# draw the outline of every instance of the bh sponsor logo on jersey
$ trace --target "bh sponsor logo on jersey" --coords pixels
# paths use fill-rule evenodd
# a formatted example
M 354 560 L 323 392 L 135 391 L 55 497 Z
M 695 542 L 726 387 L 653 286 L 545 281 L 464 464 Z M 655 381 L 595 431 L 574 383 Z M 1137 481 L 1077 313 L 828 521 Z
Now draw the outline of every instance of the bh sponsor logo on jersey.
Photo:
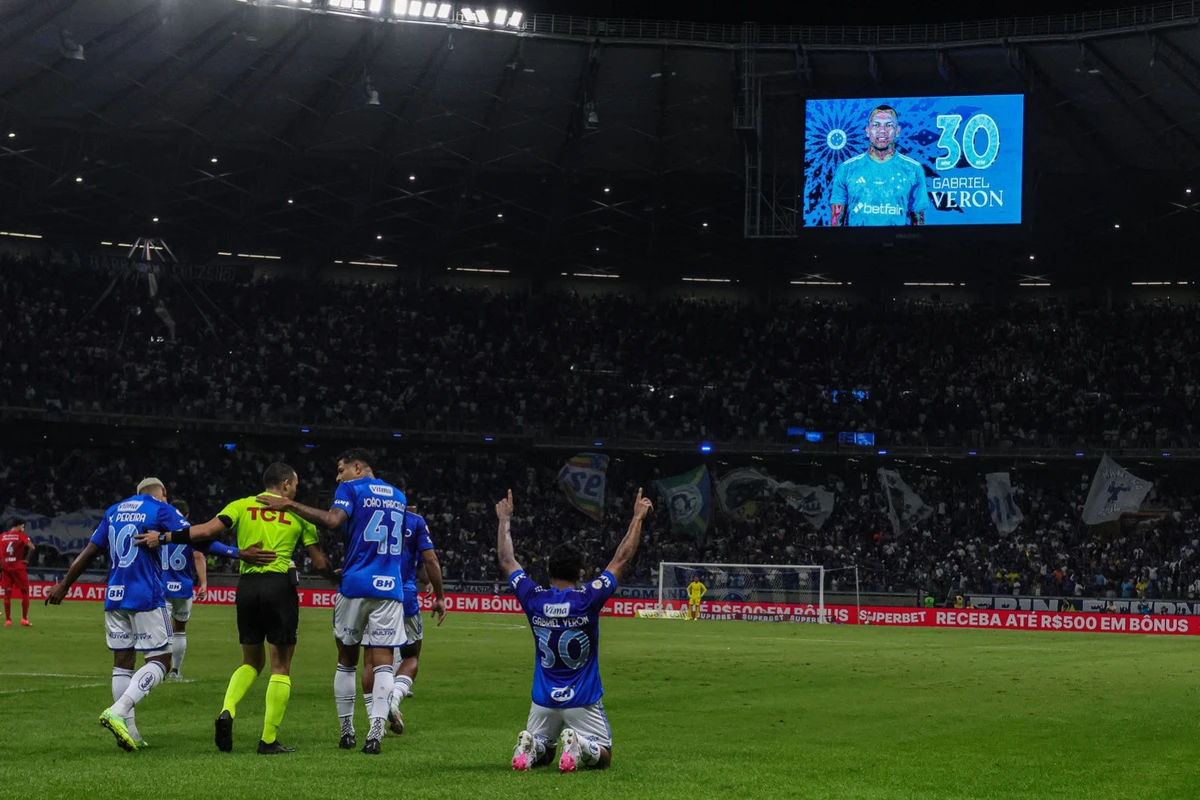
M 129 512 L 138 510 L 143 505 L 143 501 L 137 500 L 122 502 L 118 507 L 118 512 Z
M 182 583 L 177 581 L 176 581 L 166 583 L 166 587 L 168 591 L 176 592 L 182 590 Z
M 394 490 L 392 486 L 384 485 L 372 484 L 368 487 L 370 492 L 376 495 L 386 497 L 392 497 L 394 494 Z
M 570 701 L 576 694 L 574 687 L 553 687 L 550 693 L 551 700 L 555 702 L 562 703 Z
M 900 207 L 892 204 L 870 205 L 863 203 L 859 203 L 853 209 L 854 213 L 874 215 L 883 215 L 894 216 L 903 214 L 904 210 Z
M 397 581 L 395 577 L 389 576 L 374 575 L 372 584 L 374 588 L 380 591 L 389 591 L 395 588 Z
M 553 603 L 543 605 L 543 616 L 548 617 L 567 617 L 570 613 L 570 603 Z
M 109 586 L 107 596 L 108 600 L 116 602 L 123 600 L 125 593 L 125 588 L 123 585 Z

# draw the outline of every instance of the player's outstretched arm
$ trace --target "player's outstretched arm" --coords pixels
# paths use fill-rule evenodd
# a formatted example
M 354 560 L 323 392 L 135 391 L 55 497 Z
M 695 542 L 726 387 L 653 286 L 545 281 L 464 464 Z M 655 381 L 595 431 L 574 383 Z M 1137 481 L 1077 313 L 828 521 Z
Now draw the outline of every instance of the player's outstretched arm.
M 207 563 L 203 554 L 199 551 L 193 549 L 193 562 L 198 581 L 197 593 L 195 597 L 196 601 L 202 602 L 206 599 L 207 593 Z
M 633 517 L 626 534 L 620 543 L 607 569 L 619 582 L 624 570 L 632 560 L 640 543 L 642 524 L 646 516 L 653 506 L 649 499 L 643 497 L 641 488 L 639 488 L 634 507 Z
M 218 516 L 203 524 L 195 525 L 175 531 L 162 532 L 153 530 L 147 530 L 135 535 L 135 541 L 137 545 L 153 549 L 165 543 L 182 543 L 191 545 L 195 547 L 201 547 L 211 538 L 222 533 L 230 527 L 227 523 Z
M 442 624 L 446 616 L 446 606 L 442 570 L 435 550 L 429 549 L 421 553 L 427 581 L 434 591 L 433 613 L 437 617 L 437 626 Z
M 257 496 L 256 502 L 268 509 L 288 511 L 313 524 L 333 531 L 339 528 L 348 520 L 348 515 L 343 509 L 335 507 L 328 510 L 321 510 L 275 495 L 267 495 Z
M 72 563 L 63 579 L 52 588 L 46 597 L 46 604 L 59 605 L 65 598 L 70 587 L 82 574 L 97 554 L 101 553 L 101 548 L 90 541 Z
M 498 519 L 498 530 L 497 555 L 500 567 L 506 579 L 515 572 L 522 569 L 521 565 L 515 559 L 511 533 L 511 519 L 513 512 L 513 505 L 512 492 L 510 488 L 506 498 L 498 502 L 495 508 Z

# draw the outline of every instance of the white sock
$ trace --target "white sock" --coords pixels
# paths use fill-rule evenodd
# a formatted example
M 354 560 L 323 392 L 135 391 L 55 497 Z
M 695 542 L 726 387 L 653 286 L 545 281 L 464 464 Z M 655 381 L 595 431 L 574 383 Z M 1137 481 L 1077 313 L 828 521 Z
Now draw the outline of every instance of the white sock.
M 149 661 L 133 675 L 129 684 L 122 696 L 115 701 L 112 707 L 112 711 L 120 716 L 125 717 L 131 714 L 134 707 L 146 697 L 152 689 L 160 683 L 165 676 L 166 671 L 162 664 L 156 661 Z
M 547 737 L 539 735 L 534 735 L 535 760 L 540 760 L 545 754 L 550 745 L 550 741 Z
M 111 684 L 114 703 L 119 700 L 128 688 L 134 674 L 133 670 L 114 667 L 112 673 L 112 679 Z M 126 724 L 131 736 L 136 740 L 142 739 L 136 728 L 134 712 L 131 710 L 128 716 L 124 717 Z
M 376 738 L 377 721 L 379 737 L 382 738 L 383 724 L 389 709 L 389 698 L 394 687 L 394 677 L 391 665 L 381 665 L 374 668 L 374 684 L 370 702 L 368 706 L 368 713 L 371 720 L 371 738 Z
M 601 747 L 596 740 L 590 737 L 578 736 L 581 747 L 581 753 L 583 762 L 587 765 L 592 765 L 598 762 L 601 757 Z
M 392 697 L 392 703 L 391 707 L 396 710 L 399 710 L 400 704 L 407 695 L 412 686 L 412 679 L 407 676 L 395 676 Z
M 338 664 L 334 680 L 334 690 L 337 709 L 343 735 L 354 735 L 353 717 L 355 701 L 357 696 L 356 669 Z
M 187 645 L 187 641 L 186 632 L 176 632 L 173 637 L 172 654 L 172 671 L 176 673 L 181 674 L 183 663 L 186 655 Z

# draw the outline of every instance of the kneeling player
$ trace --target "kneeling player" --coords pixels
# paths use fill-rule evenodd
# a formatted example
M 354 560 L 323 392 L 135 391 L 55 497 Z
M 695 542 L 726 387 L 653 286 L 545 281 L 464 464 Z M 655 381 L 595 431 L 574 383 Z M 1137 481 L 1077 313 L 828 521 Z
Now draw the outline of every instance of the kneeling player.
M 599 619 L 604 603 L 615 591 L 620 575 L 632 559 L 640 541 L 642 523 L 653 504 L 639 490 L 630 527 L 604 573 L 581 590 L 575 588 L 583 572 L 583 557 L 570 545 L 558 546 L 549 558 L 550 588 L 535 584 L 515 559 L 510 529 L 513 507 L 512 492 L 495 506 L 499 521 L 497 555 L 501 566 L 529 620 L 537 648 L 531 707 L 526 728 L 519 735 L 511 763 L 514 770 L 526 770 L 554 759 L 553 741 L 557 738 L 560 751 L 558 763 L 561 772 L 575 772 L 579 766 L 604 769 L 611 763 L 612 735 L 602 702 L 603 690 L 598 669 Z

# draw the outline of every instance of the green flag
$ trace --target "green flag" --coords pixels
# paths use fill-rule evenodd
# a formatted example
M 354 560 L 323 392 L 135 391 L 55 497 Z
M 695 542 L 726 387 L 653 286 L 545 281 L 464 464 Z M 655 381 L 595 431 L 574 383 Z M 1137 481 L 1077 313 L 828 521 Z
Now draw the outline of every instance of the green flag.
M 711 510 L 711 483 L 709 474 L 706 466 L 702 466 L 690 472 L 656 481 L 656 486 L 670 515 L 673 529 L 702 539 L 708 528 Z

